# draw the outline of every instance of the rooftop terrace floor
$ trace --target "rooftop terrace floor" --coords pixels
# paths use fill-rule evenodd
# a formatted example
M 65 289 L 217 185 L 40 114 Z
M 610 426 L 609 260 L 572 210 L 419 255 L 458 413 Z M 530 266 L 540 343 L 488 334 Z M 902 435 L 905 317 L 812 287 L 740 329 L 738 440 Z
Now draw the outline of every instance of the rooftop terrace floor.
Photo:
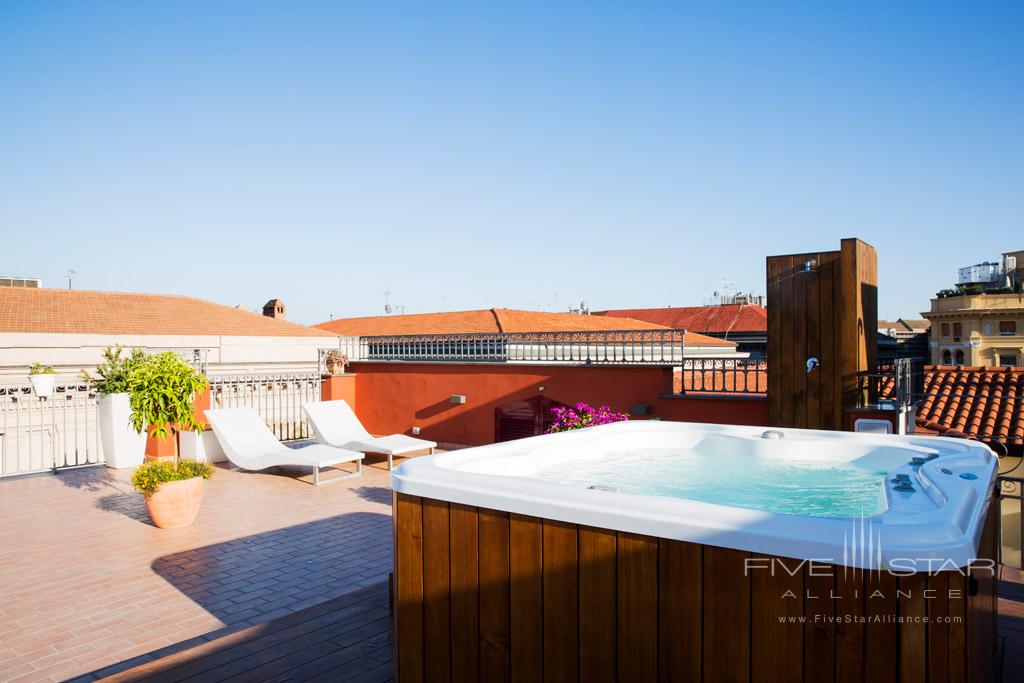
M 93 467 L 0 482 L 0 673 L 0 681 L 57 681 L 87 674 L 103 675 L 147 660 L 147 654 L 169 646 L 182 647 L 286 615 L 386 580 L 392 564 L 389 474 L 383 461 L 370 459 L 363 476 L 315 488 L 294 479 L 307 472 L 251 473 L 220 468 L 207 484 L 204 502 L 196 526 L 165 531 L 151 525 L 141 496 L 130 489 L 127 472 Z

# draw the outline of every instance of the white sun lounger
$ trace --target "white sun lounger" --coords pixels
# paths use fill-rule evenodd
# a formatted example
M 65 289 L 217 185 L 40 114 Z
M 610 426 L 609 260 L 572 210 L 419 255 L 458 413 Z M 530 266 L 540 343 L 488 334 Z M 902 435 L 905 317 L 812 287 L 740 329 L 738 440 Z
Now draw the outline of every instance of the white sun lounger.
M 328 483 L 360 475 L 363 453 L 345 449 L 316 444 L 294 449 L 286 446 L 279 441 L 256 411 L 250 408 L 206 409 L 205 415 L 211 426 L 229 461 L 237 467 L 247 470 L 261 470 L 278 466 L 306 466 L 314 468 L 314 484 Z M 348 462 L 354 462 L 357 468 L 353 471 L 321 482 L 320 469 Z
M 388 469 L 392 470 L 393 456 L 428 449 L 433 453 L 437 443 L 400 434 L 396 434 L 380 437 L 373 437 L 363 426 L 347 403 L 343 400 L 306 403 L 303 407 L 316 439 L 319 443 L 366 453 L 383 454 L 387 456 Z

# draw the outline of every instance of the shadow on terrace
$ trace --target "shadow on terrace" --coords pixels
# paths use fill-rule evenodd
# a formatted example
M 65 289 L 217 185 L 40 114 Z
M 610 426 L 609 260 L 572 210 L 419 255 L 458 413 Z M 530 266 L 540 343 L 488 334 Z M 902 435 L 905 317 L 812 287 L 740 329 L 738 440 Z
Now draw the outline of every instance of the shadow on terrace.
M 97 670 L 83 676 L 80 680 L 91 680 L 119 672 L 249 627 L 257 626 L 363 589 L 385 585 L 390 564 L 390 543 L 379 544 L 381 537 L 390 537 L 391 520 L 389 515 L 369 512 L 355 512 L 273 530 L 161 556 L 150 564 L 153 572 L 223 624 L 223 628 Z M 380 487 L 363 487 L 353 492 L 375 502 L 384 500 L 379 491 L 390 492 Z M 376 607 L 369 616 L 377 619 L 388 617 L 388 611 L 385 605 Z

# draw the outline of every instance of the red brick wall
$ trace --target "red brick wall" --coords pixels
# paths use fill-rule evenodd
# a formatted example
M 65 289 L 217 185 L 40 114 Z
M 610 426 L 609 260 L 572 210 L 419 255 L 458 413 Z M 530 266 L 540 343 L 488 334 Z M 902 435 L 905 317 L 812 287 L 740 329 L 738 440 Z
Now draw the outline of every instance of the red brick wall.
M 671 387 L 671 372 L 668 368 L 647 367 L 555 366 L 377 363 L 353 363 L 350 369 L 356 376 L 357 414 L 371 434 L 410 433 L 413 426 L 421 427 L 421 436 L 438 442 L 472 445 L 491 443 L 494 439 L 495 407 L 541 394 L 555 401 L 572 405 L 580 401 L 626 411 L 636 404 L 651 405 L 651 415 L 666 420 L 761 425 L 767 423 L 767 407 L 764 399 L 728 398 L 662 397 Z M 466 396 L 466 404 L 458 405 L 449 402 L 449 397 L 456 394 Z

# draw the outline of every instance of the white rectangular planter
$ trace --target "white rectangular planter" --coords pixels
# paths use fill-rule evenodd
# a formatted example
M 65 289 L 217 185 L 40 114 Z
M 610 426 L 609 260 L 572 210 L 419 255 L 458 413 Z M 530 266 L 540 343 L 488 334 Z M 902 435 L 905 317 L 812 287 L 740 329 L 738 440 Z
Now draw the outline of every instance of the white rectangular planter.
M 139 434 L 129 424 L 130 412 L 129 397 L 127 393 L 102 395 L 97 403 L 99 428 L 102 448 L 107 466 L 113 468 L 129 468 L 141 465 L 144 458 L 146 439 L 145 433 Z
M 190 431 L 183 431 L 178 434 L 180 454 L 183 459 L 188 459 L 200 462 L 208 462 L 213 463 L 227 461 L 226 456 L 211 428 L 201 433 Z

